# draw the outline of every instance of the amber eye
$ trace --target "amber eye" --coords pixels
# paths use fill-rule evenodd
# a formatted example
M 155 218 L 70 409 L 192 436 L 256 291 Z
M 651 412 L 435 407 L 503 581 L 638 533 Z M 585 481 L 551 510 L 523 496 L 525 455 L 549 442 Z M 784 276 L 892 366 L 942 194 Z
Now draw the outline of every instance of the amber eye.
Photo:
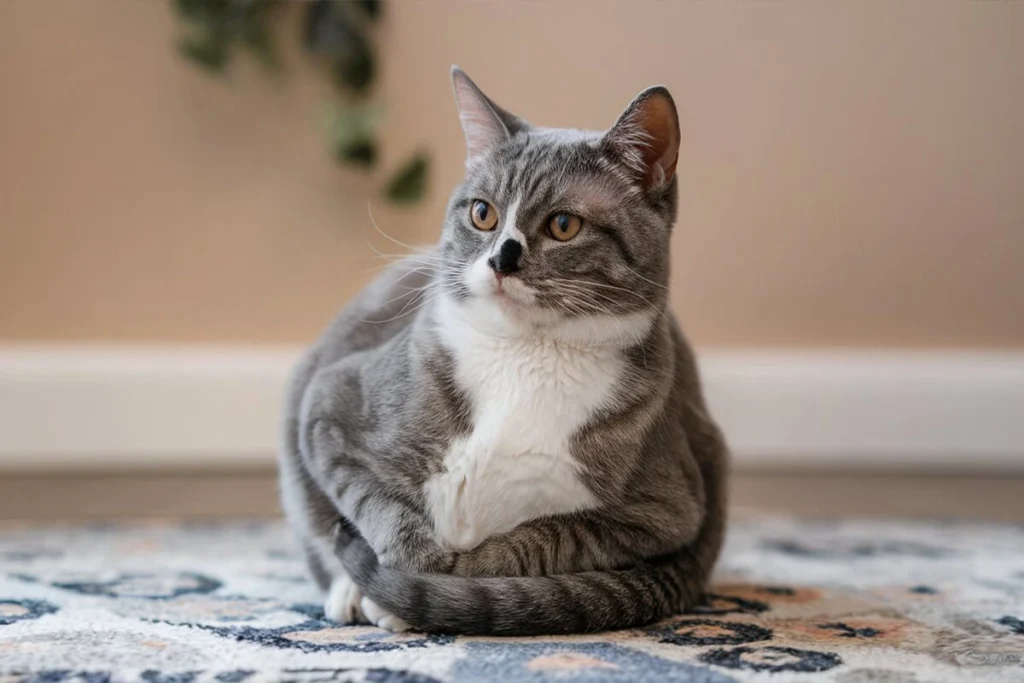
M 471 207 L 471 220 L 476 228 L 483 231 L 492 231 L 498 222 L 498 215 L 496 209 L 488 202 L 481 200 L 475 200 Z
M 551 217 L 548 226 L 548 231 L 551 237 L 560 241 L 568 241 L 577 235 L 582 226 L 582 221 L 579 217 L 572 214 L 564 213 L 558 213 Z

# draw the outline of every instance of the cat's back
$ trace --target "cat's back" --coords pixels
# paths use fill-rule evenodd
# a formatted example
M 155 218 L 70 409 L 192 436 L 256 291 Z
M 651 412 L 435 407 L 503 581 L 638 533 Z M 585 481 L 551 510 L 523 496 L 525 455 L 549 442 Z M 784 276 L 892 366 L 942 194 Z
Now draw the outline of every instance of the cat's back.
M 403 259 L 389 266 L 363 289 L 339 314 L 293 368 L 286 407 L 288 417 L 297 416 L 304 391 L 318 371 L 353 354 L 382 346 L 407 330 L 416 318 L 419 309 L 431 295 L 429 290 L 434 274 L 430 253 Z
M 334 362 L 352 353 L 379 346 L 388 341 L 407 328 L 413 322 L 420 307 L 430 296 L 429 287 L 433 277 L 433 270 L 419 257 L 410 257 L 392 264 L 362 290 L 341 312 L 323 334 L 312 350 L 319 356 L 321 366 Z

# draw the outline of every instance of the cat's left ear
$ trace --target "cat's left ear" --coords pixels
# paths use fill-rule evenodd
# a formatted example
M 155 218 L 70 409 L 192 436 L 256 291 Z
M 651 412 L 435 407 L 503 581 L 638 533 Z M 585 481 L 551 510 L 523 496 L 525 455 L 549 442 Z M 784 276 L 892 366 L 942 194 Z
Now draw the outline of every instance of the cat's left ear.
M 486 152 L 518 132 L 529 128 L 529 124 L 518 117 L 504 110 L 487 97 L 471 79 L 458 66 L 453 66 L 451 73 L 453 88 L 467 147 L 467 165 Z
M 678 114 L 673 100 L 667 89 L 662 86 L 654 86 L 640 93 L 626 109 L 615 124 L 604 137 L 604 142 L 640 180 L 647 191 L 654 192 L 666 188 L 671 182 L 675 173 L 680 144 L 680 136 Z

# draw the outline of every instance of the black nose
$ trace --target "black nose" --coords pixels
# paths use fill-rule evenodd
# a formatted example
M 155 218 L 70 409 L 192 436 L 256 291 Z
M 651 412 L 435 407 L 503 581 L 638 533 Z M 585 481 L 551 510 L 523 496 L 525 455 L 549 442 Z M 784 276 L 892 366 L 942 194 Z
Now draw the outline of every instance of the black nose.
M 491 257 L 488 261 L 488 265 L 497 273 L 502 274 L 506 274 L 518 271 L 520 268 L 520 262 L 522 255 L 522 247 L 520 243 L 513 239 L 507 239 L 502 245 L 497 255 Z

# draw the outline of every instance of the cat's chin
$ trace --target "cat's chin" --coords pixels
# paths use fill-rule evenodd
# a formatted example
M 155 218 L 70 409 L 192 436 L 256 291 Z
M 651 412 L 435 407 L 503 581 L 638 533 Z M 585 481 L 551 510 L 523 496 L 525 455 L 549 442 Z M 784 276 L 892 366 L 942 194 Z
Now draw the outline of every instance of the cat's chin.
M 491 293 L 471 294 L 467 299 L 457 300 L 443 295 L 439 301 L 438 316 L 443 327 L 454 330 L 461 324 L 468 325 L 477 331 L 503 338 L 526 338 L 535 337 L 579 347 L 624 348 L 639 343 L 648 332 L 658 313 L 653 309 L 617 316 L 604 315 L 568 316 L 563 311 L 546 308 L 533 303 L 527 304 L 515 301 L 511 296 L 500 297 Z
M 502 337 L 517 337 L 539 328 L 549 326 L 556 322 L 554 312 L 542 309 L 532 302 L 526 302 L 514 294 L 504 291 L 500 293 L 489 288 L 481 291 L 470 288 L 469 296 L 459 300 L 446 296 L 439 298 L 438 313 L 443 324 L 458 321 L 468 324 L 479 331 Z
M 507 291 L 488 293 L 478 298 L 479 306 L 475 307 L 478 313 L 484 310 L 489 312 L 492 319 L 499 318 L 506 323 L 528 329 L 552 324 L 553 320 L 549 313 L 538 308 L 535 304 L 526 302 Z
M 488 295 L 487 297 L 494 305 L 499 307 L 513 315 L 521 316 L 528 315 L 535 307 L 532 296 L 528 297 L 524 296 L 520 293 L 507 288 L 503 288 Z

